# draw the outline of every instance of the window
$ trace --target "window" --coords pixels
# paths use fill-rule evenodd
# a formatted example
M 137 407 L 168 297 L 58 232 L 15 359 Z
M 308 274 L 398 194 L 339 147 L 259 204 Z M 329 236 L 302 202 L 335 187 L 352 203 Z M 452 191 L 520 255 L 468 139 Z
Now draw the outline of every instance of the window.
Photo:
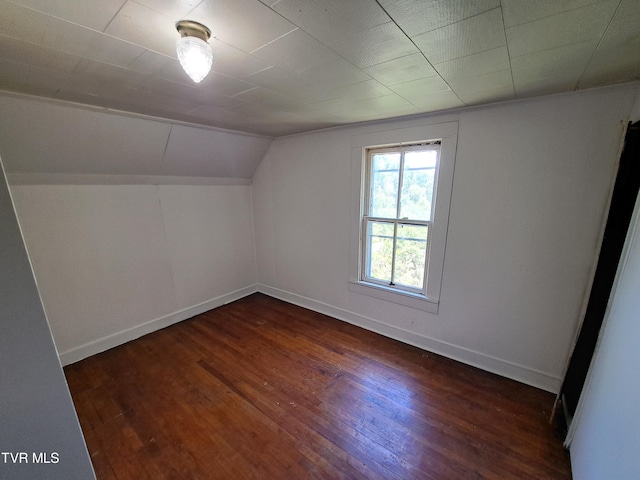
M 367 150 L 365 210 L 362 225 L 363 231 L 361 252 L 362 278 L 367 281 L 412 292 L 424 294 L 429 248 L 429 231 L 431 226 L 434 186 L 437 169 L 440 141 L 427 145 L 371 149 Z
M 350 287 L 353 291 L 436 313 L 438 309 L 448 222 L 457 132 L 457 122 L 362 135 L 353 141 L 354 176 L 360 183 L 354 187 L 358 194 L 354 209 L 357 213 L 357 225 L 352 232 L 350 260 L 351 264 Z M 384 140 L 399 139 L 394 145 Z M 375 139 L 382 140 L 383 144 L 372 143 Z

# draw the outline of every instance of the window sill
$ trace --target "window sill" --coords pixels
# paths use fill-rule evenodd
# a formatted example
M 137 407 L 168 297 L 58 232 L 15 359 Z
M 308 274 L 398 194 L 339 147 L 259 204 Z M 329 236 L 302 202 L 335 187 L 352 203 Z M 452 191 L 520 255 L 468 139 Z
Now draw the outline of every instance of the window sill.
M 401 291 L 383 286 L 360 281 L 349 281 L 349 287 L 350 291 L 413 308 L 436 314 L 438 313 L 439 304 L 437 300 L 427 298 L 424 295 Z

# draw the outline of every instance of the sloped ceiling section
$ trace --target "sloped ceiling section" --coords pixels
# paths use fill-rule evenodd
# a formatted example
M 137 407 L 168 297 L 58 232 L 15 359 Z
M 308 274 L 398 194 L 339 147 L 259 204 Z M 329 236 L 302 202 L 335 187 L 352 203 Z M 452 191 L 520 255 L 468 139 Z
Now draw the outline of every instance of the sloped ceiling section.
M 32 182 L 36 175 L 58 176 L 62 180 L 67 176 L 97 176 L 108 175 L 110 183 L 119 179 L 124 183 L 156 183 L 175 182 L 175 177 L 200 179 L 193 182 L 210 183 L 207 179 L 218 179 L 218 183 L 248 183 L 273 139 L 267 137 L 120 114 L 67 105 L 57 102 L 34 100 L 22 96 L 4 95 L 0 97 L 0 153 L 12 183 Z
M 594 87 L 640 79 L 640 0 L 0 0 L 0 90 L 36 95 L 182 121 L 273 136 L 297 133 L 321 128 Z M 181 69 L 175 55 L 176 21 L 183 19 L 196 20 L 212 28 L 213 72 L 199 84 L 194 84 Z

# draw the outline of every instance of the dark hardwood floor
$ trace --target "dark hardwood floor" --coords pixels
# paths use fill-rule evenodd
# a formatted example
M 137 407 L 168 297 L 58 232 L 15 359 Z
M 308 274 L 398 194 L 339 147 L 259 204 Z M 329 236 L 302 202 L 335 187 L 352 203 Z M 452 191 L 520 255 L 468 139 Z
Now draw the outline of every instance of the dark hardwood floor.
M 552 395 L 389 339 L 348 324 L 260 294 L 256 294 L 64 368 L 98 479 L 432 479 L 566 479 L 571 478 L 569 459 L 548 420 L 554 399 Z

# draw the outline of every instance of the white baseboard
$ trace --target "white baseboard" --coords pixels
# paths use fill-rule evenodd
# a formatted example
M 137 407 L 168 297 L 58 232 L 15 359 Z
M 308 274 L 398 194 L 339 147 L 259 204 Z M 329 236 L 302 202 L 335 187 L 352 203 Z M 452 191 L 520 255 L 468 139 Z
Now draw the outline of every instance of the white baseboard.
M 385 323 L 302 296 L 258 283 L 257 291 L 276 298 L 332 317 L 361 327 L 388 337 L 472 366 L 536 387 L 556 394 L 560 387 L 561 379 L 551 374 L 534 369 L 442 341 L 420 335 Z
M 561 379 L 550 374 L 462 347 L 424 336 L 342 309 L 299 295 L 261 284 L 255 284 L 215 298 L 202 303 L 144 323 L 88 343 L 61 353 L 60 358 L 62 365 L 68 365 L 158 330 L 255 293 L 260 292 L 273 297 L 332 317 L 394 339 L 443 356 L 556 394 L 560 387 Z
M 243 288 L 215 298 L 199 304 L 144 323 L 85 344 L 67 351 L 60 353 L 60 360 L 63 366 L 71 364 L 91 356 L 158 330 L 208 311 L 257 292 L 256 284 Z

